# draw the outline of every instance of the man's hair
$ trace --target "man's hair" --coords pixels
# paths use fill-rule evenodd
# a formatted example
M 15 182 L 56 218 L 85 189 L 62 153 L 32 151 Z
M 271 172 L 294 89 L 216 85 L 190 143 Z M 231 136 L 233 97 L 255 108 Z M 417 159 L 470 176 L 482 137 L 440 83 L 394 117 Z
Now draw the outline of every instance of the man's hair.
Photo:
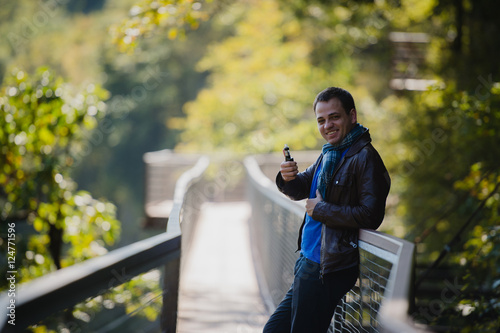
M 315 113 L 317 102 L 327 102 L 334 98 L 338 98 L 340 101 L 342 106 L 348 115 L 351 109 L 355 109 L 355 105 L 354 100 L 351 94 L 347 90 L 337 87 L 329 87 L 320 92 L 316 97 L 313 104 L 313 110 Z

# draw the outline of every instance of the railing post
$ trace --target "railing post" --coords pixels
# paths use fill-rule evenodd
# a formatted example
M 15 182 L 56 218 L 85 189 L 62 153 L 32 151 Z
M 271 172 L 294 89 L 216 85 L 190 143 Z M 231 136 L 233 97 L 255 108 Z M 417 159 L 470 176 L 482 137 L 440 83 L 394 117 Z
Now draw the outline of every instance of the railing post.
M 180 255 L 168 262 L 164 267 L 163 292 L 163 305 L 161 319 L 161 329 L 163 333 L 175 333 L 176 331 L 178 304 L 179 281 L 180 275 Z

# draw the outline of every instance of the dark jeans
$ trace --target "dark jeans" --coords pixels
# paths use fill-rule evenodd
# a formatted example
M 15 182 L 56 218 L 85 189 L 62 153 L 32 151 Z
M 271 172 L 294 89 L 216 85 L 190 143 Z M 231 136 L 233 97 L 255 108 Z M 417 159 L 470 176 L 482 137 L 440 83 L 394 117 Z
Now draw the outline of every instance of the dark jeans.
M 337 305 L 342 298 L 354 285 L 359 275 L 357 266 L 336 272 L 329 273 L 320 278 L 320 265 L 308 259 L 301 255 L 296 262 L 294 270 L 294 280 L 290 288 L 284 298 L 269 319 L 263 330 L 264 333 L 326 333 L 330 324 Z

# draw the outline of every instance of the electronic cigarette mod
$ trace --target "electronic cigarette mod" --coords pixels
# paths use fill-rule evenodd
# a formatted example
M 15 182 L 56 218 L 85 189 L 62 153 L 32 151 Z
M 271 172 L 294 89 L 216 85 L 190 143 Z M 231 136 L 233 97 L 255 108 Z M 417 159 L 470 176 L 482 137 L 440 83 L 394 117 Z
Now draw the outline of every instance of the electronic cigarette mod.
M 293 161 L 295 160 L 291 157 L 288 145 L 286 143 L 283 150 L 283 153 L 285 157 L 285 161 Z

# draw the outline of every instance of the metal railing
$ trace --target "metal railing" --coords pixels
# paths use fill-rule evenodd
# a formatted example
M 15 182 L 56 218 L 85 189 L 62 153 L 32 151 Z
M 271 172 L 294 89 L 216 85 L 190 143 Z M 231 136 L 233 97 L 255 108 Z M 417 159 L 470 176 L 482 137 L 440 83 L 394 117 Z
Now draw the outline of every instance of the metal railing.
M 140 274 L 164 265 L 164 273 L 162 293 L 163 301 L 163 306 L 161 318 L 161 332 L 175 332 L 176 328 L 179 278 L 181 249 L 181 238 L 190 234 L 190 225 L 189 221 L 195 219 L 199 204 L 195 185 L 202 176 L 208 165 L 208 158 L 202 156 L 194 166 L 180 177 L 176 184 L 172 207 L 166 232 L 158 235 L 112 251 L 104 255 L 51 273 L 19 286 L 16 294 L 15 305 L 15 326 L 7 323 L 8 317 L 2 318 L 0 322 L 0 332 L 20 332 L 59 311 L 70 308 L 79 303 L 89 298 L 104 294 L 111 288 L 118 286 Z M 10 298 L 4 293 L 0 297 L 0 305 L 4 310 L 9 304 Z
M 413 266 L 414 244 L 376 231 L 360 230 L 359 240 L 360 256 L 360 276 L 355 286 L 338 306 L 330 330 L 337 332 L 419 332 L 424 330 L 414 326 L 408 314 L 413 303 Z M 294 263 L 299 254 L 295 252 L 297 245 L 298 230 L 303 220 L 305 212 L 303 202 L 293 202 L 278 191 L 274 182 L 264 175 L 255 157 L 248 157 L 245 161 L 248 183 L 247 187 L 248 197 L 253 207 L 250 225 L 253 248 L 259 284 L 261 288 L 262 295 L 270 312 L 274 311 L 293 281 L 293 271 Z

